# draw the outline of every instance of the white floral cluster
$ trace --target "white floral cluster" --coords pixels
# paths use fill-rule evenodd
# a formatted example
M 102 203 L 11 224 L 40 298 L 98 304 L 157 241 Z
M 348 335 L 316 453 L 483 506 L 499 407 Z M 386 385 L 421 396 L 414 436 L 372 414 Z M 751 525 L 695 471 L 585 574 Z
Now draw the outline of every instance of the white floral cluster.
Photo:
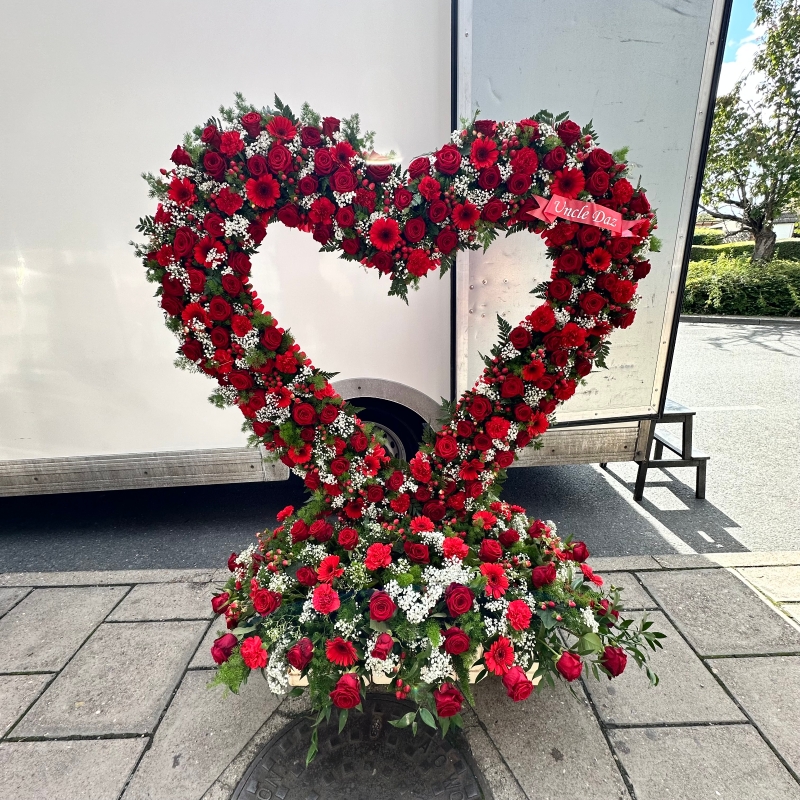
M 402 587 L 395 580 L 391 580 L 385 585 L 385 590 L 405 614 L 411 624 L 418 624 L 426 619 L 440 598 L 443 590 L 438 592 L 429 590 L 425 592 L 417 592 L 412 586 Z
M 436 685 L 444 679 L 448 677 L 453 671 L 453 665 L 450 655 L 437 648 L 433 648 L 426 665 L 422 669 L 420 675 L 421 681 L 430 685 Z

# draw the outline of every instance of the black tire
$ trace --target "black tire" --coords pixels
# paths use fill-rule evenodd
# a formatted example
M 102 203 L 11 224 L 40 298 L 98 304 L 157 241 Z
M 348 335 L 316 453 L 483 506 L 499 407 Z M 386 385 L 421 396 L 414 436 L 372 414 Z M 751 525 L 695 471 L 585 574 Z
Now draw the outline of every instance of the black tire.
M 384 399 L 363 397 L 348 400 L 352 405 L 365 409 L 357 414 L 363 421 L 372 423 L 380 429 L 388 443 L 387 450 L 392 457 L 407 461 L 418 451 L 425 422 L 418 414 L 401 405 Z

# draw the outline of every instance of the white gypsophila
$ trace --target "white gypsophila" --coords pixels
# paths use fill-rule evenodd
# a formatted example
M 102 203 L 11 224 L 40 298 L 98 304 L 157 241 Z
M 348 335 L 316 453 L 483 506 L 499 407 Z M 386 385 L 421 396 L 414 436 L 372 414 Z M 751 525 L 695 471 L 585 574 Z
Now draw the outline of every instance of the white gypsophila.
M 392 562 L 386 569 L 391 574 L 402 574 L 406 572 L 410 569 L 410 562 L 404 556 L 395 562 Z
M 246 354 L 257 349 L 259 342 L 259 332 L 257 328 L 252 328 L 245 335 L 240 337 L 235 334 L 231 333 L 231 338 L 242 347 Z
M 498 131 L 501 139 L 507 139 L 512 137 L 516 132 L 517 126 L 517 122 L 512 120 L 506 120 L 498 123 Z
M 425 531 L 420 533 L 420 537 L 424 543 L 434 548 L 439 555 L 443 552 L 443 542 L 445 537 L 442 532 L 433 530 L 435 531 Z
M 472 390 L 477 394 L 481 394 L 489 399 L 498 399 L 498 391 L 494 386 L 486 383 L 481 379 Z
M 295 581 L 288 574 L 281 572 L 276 573 L 269 573 L 267 580 L 267 588 L 271 591 L 284 594 L 288 591 L 291 586 Z
M 484 452 L 484 462 L 489 463 L 494 460 L 495 456 L 495 452 L 496 452 L 494 448 L 490 448 Z
M 444 560 L 441 568 L 430 565 L 423 570 L 423 580 L 430 590 L 433 586 L 443 592 L 452 583 L 469 584 L 477 574 L 476 568 L 465 565 L 458 557 L 452 557 Z
M 461 133 L 460 129 L 456 129 L 452 131 L 450 138 L 451 143 L 457 146 L 461 144 Z
M 324 545 L 307 541 L 306 545 L 301 551 L 299 555 L 299 559 L 303 564 L 316 567 L 327 555 L 327 551 Z
M 527 534 L 528 521 L 526 516 L 522 514 L 513 514 L 511 521 L 511 527 L 523 536 Z
M 470 238 L 472 234 L 471 230 L 467 229 L 458 229 L 458 235 L 459 241 L 464 242 L 464 243 L 469 242 Z
M 313 599 L 311 595 L 309 595 L 304 602 L 302 610 L 298 620 L 301 625 L 316 619 L 320 616 L 313 606 Z
M 433 608 L 441 597 L 442 591 L 432 591 L 429 587 L 427 592 L 416 592 L 412 586 L 403 588 L 394 580 L 390 580 L 384 589 L 405 614 L 411 624 L 417 624 L 426 619 Z
M 284 634 L 278 642 L 274 644 L 270 652 L 270 657 L 265 671 L 269 688 L 272 693 L 278 695 L 284 694 L 289 684 L 288 673 L 290 666 L 288 662 L 285 658 L 285 653 L 292 641 L 294 637 L 288 634 Z
M 333 222 L 333 239 L 340 241 L 344 238 L 344 232 L 335 220 Z
M 247 230 L 250 223 L 245 217 L 239 214 L 236 214 L 231 217 L 226 218 L 224 222 L 224 229 L 226 237 L 231 238 L 237 238 L 244 239 L 245 237 L 249 238 Z
M 339 415 L 337 417 L 329 426 L 329 430 L 336 435 L 338 434 L 341 438 L 346 439 L 352 434 L 355 429 L 355 423 L 352 417 L 347 414 L 340 411 Z
M 228 405 L 237 405 L 239 398 L 238 390 L 231 386 L 226 385 L 224 386 L 219 386 L 217 390 L 218 395 L 222 397 L 224 402 Z
M 590 608 L 584 608 L 581 612 L 582 619 L 586 625 L 593 633 L 597 633 L 599 630 L 599 626 L 593 612 Z
M 362 561 L 352 561 L 346 568 L 343 578 L 345 582 L 350 585 L 353 589 L 358 590 L 367 586 L 371 583 L 372 578 Z
M 349 192 L 345 193 L 340 193 L 333 191 L 332 193 L 336 202 L 339 207 L 343 207 L 347 206 L 351 204 L 355 198 L 356 192 L 354 191 Z
M 549 520 L 545 520 L 545 522 L 546 526 L 550 529 L 551 533 L 551 535 L 555 535 L 557 531 L 557 527 L 555 522 L 552 520 L 547 519 Z
M 193 178 L 200 173 L 195 167 L 187 165 L 177 165 L 174 169 L 175 175 L 180 178 Z
M 300 206 L 306 210 L 309 210 L 314 201 L 321 196 L 318 192 L 313 194 L 304 196 L 299 199 Z
M 512 167 L 509 161 L 505 163 L 498 164 L 501 177 L 503 181 L 506 181 L 512 172 Z
M 562 328 L 569 322 L 571 318 L 569 313 L 563 309 L 554 310 L 554 315 L 556 319 L 557 327 Z
M 453 189 L 457 196 L 466 196 L 469 190 L 471 179 L 465 174 L 459 174 L 453 182 Z
M 339 495 L 335 496 L 330 502 L 333 509 L 339 509 L 343 508 L 346 501 L 345 495 Z
M 257 138 L 250 144 L 246 145 L 245 149 L 245 153 L 248 159 L 249 158 L 256 154 L 267 155 L 270 148 L 272 139 L 269 133 L 265 129 L 259 133 Z
M 439 649 L 432 649 L 427 663 L 422 669 L 420 675 L 420 680 L 425 683 L 433 685 L 437 684 L 452 673 L 453 669 L 453 665 L 450 655 Z
M 511 360 L 517 357 L 520 353 L 520 351 L 516 349 L 512 343 L 509 340 L 502 348 L 500 352 L 500 357 L 504 360 Z
M 340 635 L 344 639 L 348 641 L 352 640 L 356 638 L 361 626 L 361 621 L 357 619 L 347 620 L 339 618 L 334 624 L 334 631 Z
M 537 405 L 540 399 L 546 395 L 546 392 L 532 385 L 528 385 L 525 390 L 524 399 L 527 404 L 533 407 Z

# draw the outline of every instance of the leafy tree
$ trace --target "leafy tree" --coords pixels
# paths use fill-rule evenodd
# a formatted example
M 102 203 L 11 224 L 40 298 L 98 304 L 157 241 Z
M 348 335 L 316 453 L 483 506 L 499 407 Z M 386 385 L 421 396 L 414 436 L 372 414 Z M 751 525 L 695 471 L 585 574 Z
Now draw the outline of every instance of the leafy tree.
M 701 209 L 717 219 L 734 221 L 754 236 L 755 244 L 752 261 L 769 261 L 774 253 L 776 236 L 772 225 L 781 212 L 796 205 L 800 199 L 800 0 L 755 0 L 756 23 L 765 30 L 754 63 L 754 78 L 758 79 L 756 100 L 748 101 L 742 97 L 742 80 L 728 94 L 717 98 L 701 200 Z

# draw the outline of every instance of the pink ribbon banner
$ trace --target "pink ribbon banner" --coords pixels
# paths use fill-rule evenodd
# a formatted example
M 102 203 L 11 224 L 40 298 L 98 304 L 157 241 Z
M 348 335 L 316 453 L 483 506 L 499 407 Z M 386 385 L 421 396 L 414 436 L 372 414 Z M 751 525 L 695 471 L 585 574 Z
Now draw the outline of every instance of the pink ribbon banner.
M 540 196 L 533 196 L 539 207 L 527 213 L 534 218 L 550 223 L 559 218 L 582 224 L 588 224 L 608 230 L 613 236 L 632 237 L 631 227 L 636 224 L 637 220 L 623 220 L 621 214 L 601 205 L 568 198 L 558 195 L 553 195 L 549 200 Z

